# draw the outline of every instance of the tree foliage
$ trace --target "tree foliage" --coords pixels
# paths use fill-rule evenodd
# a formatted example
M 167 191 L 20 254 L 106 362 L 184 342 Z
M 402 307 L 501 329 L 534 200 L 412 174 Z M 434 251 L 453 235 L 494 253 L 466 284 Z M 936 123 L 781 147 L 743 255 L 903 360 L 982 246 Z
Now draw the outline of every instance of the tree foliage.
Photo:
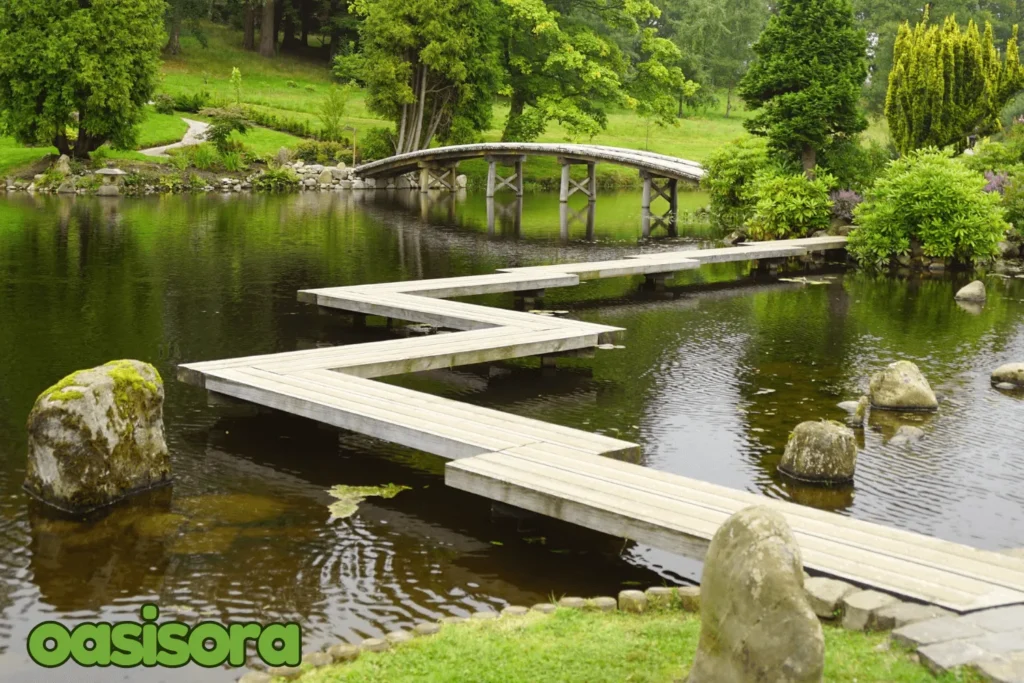
M 489 125 L 492 103 L 502 77 L 497 40 L 496 7 L 490 0 L 357 0 L 352 7 L 363 19 L 359 29 L 363 59 L 359 61 L 360 79 L 367 87 L 367 105 L 371 111 L 395 122 L 397 134 L 395 147 L 399 154 L 429 147 L 433 140 L 452 142 L 465 141 Z M 348 75 L 353 73 L 351 58 L 341 56 L 337 70 Z
M 983 35 L 972 20 L 963 32 L 954 16 L 948 16 L 941 26 L 928 23 L 928 12 L 912 30 L 907 22 L 901 26 L 895 43 L 885 109 L 892 139 L 900 153 L 929 146 L 942 147 L 951 145 L 960 150 L 964 149 L 969 134 L 986 135 L 1000 130 L 999 110 L 1024 86 L 1024 68 L 1020 66 L 1016 25 L 1006 45 L 1005 56 L 1002 60 L 995 46 L 992 24 L 986 23 Z
M 614 105 L 637 109 L 641 116 L 660 124 L 674 122 L 676 93 L 695 86 L 686 80 L 679 66 L 681 55 L 677 47 L 649 25 L 658 19 L 661 11 L 649 0 L 622 3 L 617 0 L 600 0 L 591 3 L 544 0 L 500 0 L 500 28 L 503 33 L 502 65 L 506 75 L 503 93 L 510 98 L 510 112 L 503 134 L 503 140 L 525 141 L 537 138 L 551 121 L 564 126 L 572 138 L 591 138 L 607 125 L 607 108 Z
M 739 93 L 748 106 L 758 111 L 744 123 L 750 132 L 765 136 L 776 151 L 801 158 L 805 171 L 810 173 L 815 166 L 817 152 L 837 139 L 852 136 L 866 128 L 866 121 L 858 106 L 860 91 L 867 72 L 865 56 L 866 40 L 864 31 L 855 26 L 849 0 L 779 0 L 776 9 L 753 49 L 757 57 L 740 83 Z
M 924 255 L 971 263 L 997 254 L 997 245 L 1010 227 L 1005 220 L 999 194 L 985 192 L 986 180 L 980 173 L 971 170 L 948 152 L 926 148 L 911 152 L 890 164 L 880 178 L 865 194 L 865 200 L 854 211 L 858 227 L 849 238 L 849 251 L 862 263 L 885 265 L 893 257 L 910 253 L 913 243 L 919 243 Z
M 701 85 L 701 89 L 710 93 L 719 88 L 726 90 L 726 117 L 731 113 L 732 95 L 754 58 L 752 46 L 765 26 L 768 16 L 768 3 L 764 0 L 660 0 L 661 16 L 657 23 L 660 34 L 674 42 L 682 53 L 682 67 L 687 76 Z
M 867 32 L 869 41 L 869 77 L 864 89 L 864 100 L 870 112 L 880 114 L 884 111 L 889 76 L 893 63 L 893 48 L 900 25 L 907 21 L 914 25 L 922 19 L 926 5 L 930 7 L 933 14 L 938 12 L 942 15 L 955 15 L 962 21 L 974 20 L 981 27 L 987 22 L 992 24 L 997 44 L 1002 44 L 1011 37 L 1013 25 L 1021 21 L 1024 4 L 1016 0 L 940 0 L 927 3 L 922 0 L 852 0 L 857 20 Z
M 87 4 L 65 0 L 6 0 L 0 4 L 0 110 L 7 131 L 23 144 L 52 143 L 61 153 L 83 158 L 109 140 L 119 148 L 132 148 L 147 103 L 153 94 L 158 73 L 160 52 L 167 40 L 163 25 L 164 0 L 93 0 Z

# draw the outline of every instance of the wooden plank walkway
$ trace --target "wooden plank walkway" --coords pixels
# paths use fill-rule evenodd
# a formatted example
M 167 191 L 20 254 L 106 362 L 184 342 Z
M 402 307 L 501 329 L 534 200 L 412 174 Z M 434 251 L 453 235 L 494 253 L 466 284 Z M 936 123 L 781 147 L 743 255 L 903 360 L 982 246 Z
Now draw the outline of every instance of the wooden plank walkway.
M 585 279 L 662 275 L 715 263 L 787 257 L 845 247 L 845 237 L 825 237 L 749 244 L 719 249 L 653 252 L 600 262 L 509 268 L 490 275 L 303 290 L 299 300 L 346 311 L 426 323 L 457 332 L 420 337 L 189 364 L 179 367 L 179 379 L 219 393 L 450 458 L 446 471 L 447 485 L 586 527 L 700 558 L 717 528 L 731 514 L 749 505 L 769 505 L 781 511 L 794 529 L 808 569 L 961 612 L 1024 602 L 1024 560 L 902 531 L 642 467 L 637 444 L 376 382 L 372 378 L 527 356 L 566 353 L 599 346 L 622 332 L 621 328 L 495 308 L 445 299 L 503 292 L 528 292 L 575 285 Z

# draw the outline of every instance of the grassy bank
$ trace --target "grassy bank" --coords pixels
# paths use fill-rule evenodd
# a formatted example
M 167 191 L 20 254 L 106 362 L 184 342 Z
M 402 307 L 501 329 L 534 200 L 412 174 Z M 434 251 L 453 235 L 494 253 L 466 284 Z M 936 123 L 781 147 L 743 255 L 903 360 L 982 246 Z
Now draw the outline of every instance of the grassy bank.
M 318 109 L 333 83 L 328 63 L 325 59 L 305 58 L 284 54 L 269 59 L 241 48 L 241 33 L 225 27 L 209 24 L 204 27 L 207 43 L 205 47 L 192 36 L 183 36 L 181 53 L 164 61 L 158 92 L 172 95 L 208 92 L 214 106 L 234 102 L 236 94 L 229 78 L 235 66 L 242 72 L 241 103 L 280 118 L 305 122 L 319 129 Z M 749 115 L 734 97 L 732 115 L 726 118 L 724 96 L 717 107 L 702 114 L 679 119 L 674 126 L 654 127 L 630 110 L 610 111 L 606 131 L 584 142 L 635 149 L 645 149 L 701 162 L 715 149 L 743 134 L 743 120 Z M 179 140 L 187 128 L 181 117 L 200 118 L 193 114 L 160 115 L 149 107 L 139 135 L 139 148 L 155 147 Z M 8 173 L 57 153 L 53 147 L 24 148 L 8 138 L 0 138 L 0 173 Z M 243 141 L 258 156 L 272 156 L 281 146 L 294 147 L 301 139 L 286 133 L 257 127 Z M 343 125 L 354 127 L 360 135 L 373 127 L 393 125 L 368 112 L 363 91 L 354 89 L 348 101 Z M 556 187 L 561 172 L 554 158 L 530 158 L 524 169 L 525 179 L 531 189 Z M 603 187 L 630 187 L 640 185 L 636 171 L 601 163 L 598 167 L 598 183 Z M 498 141 L 509 111 L 506 102 L 494 104 L 491 128 L 481 134 L 484 141 Z M 484 161 L 470 161 L 459 166 L 475 187 L 483 184 L 487 172 Z M 563 142 L 569 139 L 568 131 L 554 124 L 537 140 L 541 142 Z M 870 139 L 887 140 L 884 122 L 875 122 L 866 134 Z M 144 161 L 135 152 L 110 150 L 108 158 Z M 575 171 L 581 178 L 585 170 L 580 168 Z
M 684 679 L 699 640 L 700 622 L 696 616 L 673 611 L 635 615 L 618 612 L 606 613 L 561 609 L 549 617 L 533 613 L 524 616 L 446 626 L 435 636 L 420 638 L 383 653 L 364 653 L 355 663 L 331 666 L 308 672 L 300 679 L 303 683 L 437 681 L 472 681 L 476 683 L 595 681 L 623 681 L 670 682 Z M 887 634 L 867 634 L 826 627 L 825 681 L 849 683 L 859 682 L 923 683 L 982 680 L 970 672 L 934 677 L 905 651 L 885 648 Z

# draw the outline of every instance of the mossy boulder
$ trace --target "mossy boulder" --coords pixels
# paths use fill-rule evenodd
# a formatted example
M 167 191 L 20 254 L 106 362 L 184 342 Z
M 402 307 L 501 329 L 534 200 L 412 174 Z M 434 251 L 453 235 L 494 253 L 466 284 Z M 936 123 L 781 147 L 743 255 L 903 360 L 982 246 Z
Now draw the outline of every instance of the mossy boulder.
M 855 436 L 852 430 L 836 421 L 808 421 L 799 424 L 792 433 L 787 443 L 784 455 L 779 467 L 781 472 L 796 479 L 821 484 L 837 484 L 848 483 L 853 480 L 857 459 L 857 449 Z
M 927 380 L 915 364 L 908 361 L 897 361 L 873 376 L 870 382 L 870 399 L 872 407 L 884 410 L 925 411 L 934 411 L 939 406 L 936 397 Z
M 815 683 L 822 680 L 824 665 L 824 640 L 821 626 L 806 597 L 801 554 L 790 529 L 781 514 L 767 507 L 758 506 L 745 509 L 733 515 L 718 530 L 712 540 L 705 561 L 701 587 L 701 630 L 698 647 L 688 681 L 694 683 L 748 682 L 753 683 Z
M 134 493 L 170 482 L 170 461 L 163 428 L 163 382 L 157 370 L 148 364 L 132 360 L 118 360 L 99 367 L 77 372 L 65 378 L 39 396 L 28 418 L 28 460 L 25 490 L 53 507 L 72 513 L 84 513 L 109 505 Z

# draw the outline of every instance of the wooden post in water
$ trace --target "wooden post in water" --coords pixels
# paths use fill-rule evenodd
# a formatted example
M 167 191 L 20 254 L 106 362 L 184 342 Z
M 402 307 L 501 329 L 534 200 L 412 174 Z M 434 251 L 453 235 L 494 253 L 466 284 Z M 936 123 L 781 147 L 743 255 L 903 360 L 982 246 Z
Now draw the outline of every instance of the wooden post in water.
M 562 159 L 562 166 L 560 192 L 560 202 L 564 203 L 568 201 L 570 192 L 570 177 L 571 165 L 568 160 Z
M 522 156 L 515 161 L 514 168 L 516 176 L 515 186 L 516 190 L 516 196 L 522 198 L 524 190 L 523 165 L 523 160 L 526 158 Z
M 596 202 L 597 194 L 596 163 L 591 162 L 587 164 L 588 168 L 588 198 L 591 203 Z
M 488 171 L 486 193 L 486 198 L 491 199 L 495 196 L 495 189 L 497 170 L 496 171 L 497 162 L 493 158 L 488 161 Z
M 651 227 L 650 223 L 651 185 L 652 180 L 649 174 L 642 171 L 640 176 L 643 180 L 642 201 L 641 207 L 642 213 L 642 236 L 645 238 L 650 236 Z
M 419 189 L 421 193 L 426 193 L 430 190 L 431 178 L 430 169 L 428 165 L 424 164 L 420 168 L 420 172 Z

